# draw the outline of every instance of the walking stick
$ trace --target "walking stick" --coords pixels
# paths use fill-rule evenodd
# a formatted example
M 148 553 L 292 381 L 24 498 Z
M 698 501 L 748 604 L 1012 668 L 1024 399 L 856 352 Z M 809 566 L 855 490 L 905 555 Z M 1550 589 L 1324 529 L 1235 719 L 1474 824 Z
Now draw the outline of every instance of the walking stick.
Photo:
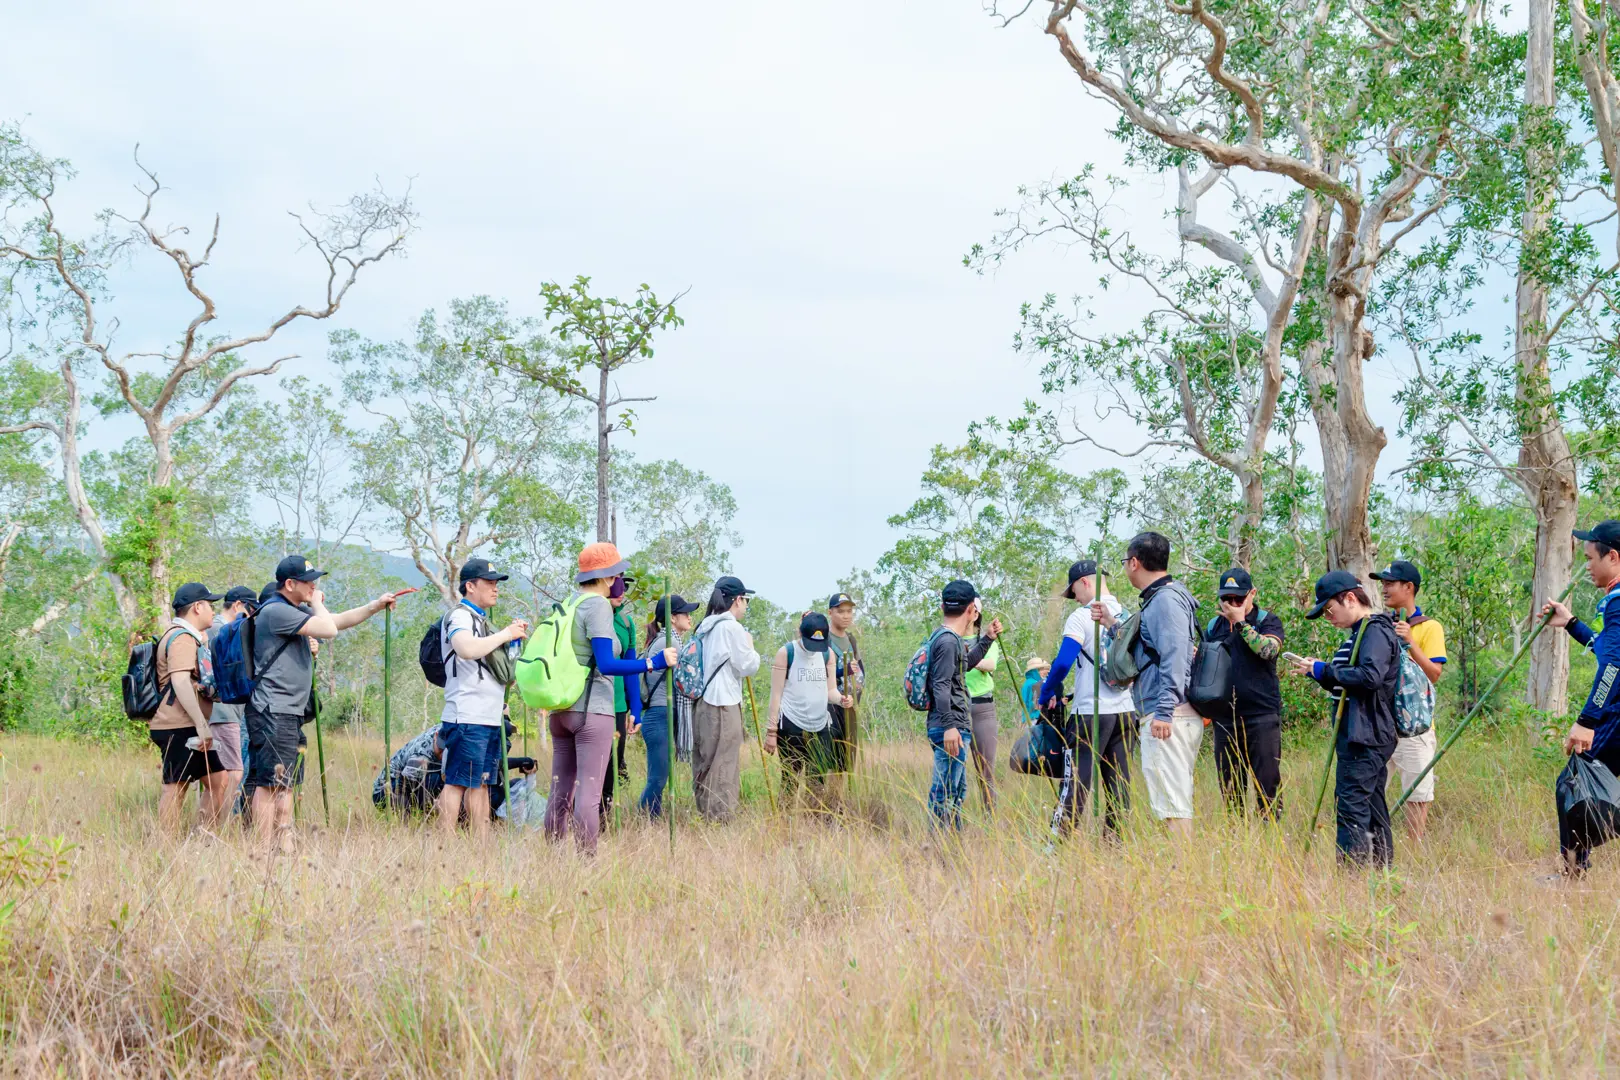
M 392 607 L 385 607 L 385 636 L 383 646 L 383 721 L 385 744 L 384 766 L 386 771 L 391 768 L 391 623 Z
M 673 681 L 672 669 L 666 668 L 665 678 L 667 741 L 667 777 L 665 790 L 660 794 L 663 813 L 667 817 L 670 848 L 673 854 L 675 842 L 675 829 L 673 799 L 675 783 L 675 747 L 678 701 Z M 665 634 L 666 645 L 671 645 L 679 652 L 678 633 L 673 623 L 673 618 L 670 581 L 667 573 L 664 578 Z
M 499 764 L 503 794 L 503 806 L 506 810 L 509 824 L 513 819 L 513 810 L 510 798 L 510 789 L 508 759 L 508 742 L 506 730 L 509 705 L 510 685 L 503 691 L 503 708 L 499 723 L 500 739 L 500 755 Z M 494 813 L 490 813 L 493 824 Z M 499 647 L 505 649 L 505 645 Z
M 316 687 L 316 679 L 317 663 L 312 659 L 311 693 L 314 706 L 314 714 L 313 723 L 315 727 L 319 778 L 323 807 L 323 813 L 327 827 L 330 827 L 330 813 L 327 788 L 323 741 L 320 721 L 321 717 L 320 699 Z
M 1308 853 L 1324 799 L 1336 752 L 1337 740 L 1342 727 L 1347 709 L 1348 690 L 1341 686 L 1338 707 L 1335 712 L 1335 719 L 1327 756 L 1324 765 L 1317 795 L 1304 840 L 1304 852 Z M 1350 659 L 1352 665 L 1358 660 L 1360 647 L 1366 630 L 1366 620 L 1363 620 L 1361 628 L 1358 632 L 1353 646 Z
M 1093 816 L 1100 819 L 1102 815 L 1100 785 L 1100 719 L 1101 653 L 1100 649 L 1101 623 L 1093 618 L 1093 703 L 1091 729 L 1091 760 L 1092 764 L 1091 793 Z M 1100 599 L 1106 598 L 1106 587 L 1101 567 L 1100 548 L 1094 560 L 1095 596 Z
M 757 708 L 752 691 L 751 676 L 744 679 L 750 710 L 754 725 L 754 730 L 762 768 L 763 778 L 772 814 L 776 813 L 776 804 L 769 778 L 769 771 L 766 761 L 762 733 L 757 714 Z
M 1535 640 L 1550 623 L 1550 611 L 1537 625 L 1506 666 L 1486 689 L 1465 716 L 1443 742 L 1433 757 L 1389 811 L 1391 815 L 1403 807 L 1420 784 L 1452 746 L 1528 651 Z M 1558 602 L 1564 601 L 1575 587 L 1576 581 L 1572 580 L 1558 598 Z

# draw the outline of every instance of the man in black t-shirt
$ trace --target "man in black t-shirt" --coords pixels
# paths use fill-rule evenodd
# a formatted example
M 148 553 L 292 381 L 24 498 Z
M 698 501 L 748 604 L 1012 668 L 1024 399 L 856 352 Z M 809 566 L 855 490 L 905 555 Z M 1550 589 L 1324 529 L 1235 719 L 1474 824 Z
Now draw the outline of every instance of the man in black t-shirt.
M 1257 794 L 1257 809 L 1262 817 L 1275 821 L 1281 809 L 1276 798 L 1280 779 L 1281 695 L 1276 663 L 1283 646 L 1284 626 L 1276 614 L 1259 610 L 1252 578 L 1243 568 L 1233 568 L 1220 577 L 1218 589 L 1219 615 L 1206 629 L 1207 648 L 1229 641 L 1232 670 L 1233 701 L 1225 711 L 1212 714 L 1214 750 L 1221 789 L 1230 811 L 1241 813 L 1247 810 L 1247 790 L 1252 784 Z

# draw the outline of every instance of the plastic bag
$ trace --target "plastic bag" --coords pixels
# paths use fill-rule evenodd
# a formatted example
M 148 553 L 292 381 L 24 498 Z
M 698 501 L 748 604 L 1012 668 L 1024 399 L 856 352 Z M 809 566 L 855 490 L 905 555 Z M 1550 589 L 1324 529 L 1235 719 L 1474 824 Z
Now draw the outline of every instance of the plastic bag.
M 1603 762 L 1581 755 L 1572 755 L 1556 783 L 1556 801 L 1561 830 L 1585 847 L 1595 847 L 1620 834 L 1620 782 Z

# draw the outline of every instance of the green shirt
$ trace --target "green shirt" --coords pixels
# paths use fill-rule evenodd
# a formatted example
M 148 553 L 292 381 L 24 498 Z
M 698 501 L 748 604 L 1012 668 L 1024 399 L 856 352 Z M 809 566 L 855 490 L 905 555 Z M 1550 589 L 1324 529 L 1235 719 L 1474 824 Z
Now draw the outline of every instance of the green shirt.
M 634 651 L 635 625 L 626 605 L 614 610 L 613 621 L 614 632 L 619 645 L 619 653 L 621 657 L 628 656 Z M 613 678 L 615 693 L 615 712 L 627 712 L 627 702 L 625 694 L 623 677 Z
M 977 698 L 994 694 L 994 681 L 991 674 L 974 668 L 967 671 L 964 678 L 964 686 L 970 698 Z M 999 662 L 1001 654 L 998 640 L 992 643 L 984 659 L 992 666 Z

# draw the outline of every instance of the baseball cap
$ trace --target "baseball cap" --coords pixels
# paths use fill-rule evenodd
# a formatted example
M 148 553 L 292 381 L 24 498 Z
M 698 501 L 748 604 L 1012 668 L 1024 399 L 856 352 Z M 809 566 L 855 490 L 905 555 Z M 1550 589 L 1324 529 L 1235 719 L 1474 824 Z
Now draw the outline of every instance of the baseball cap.
M 830 637 L 830 628 L 826 616 L 812 611 L 803 616 L 799 628 L 799 632 L 802 644 L 812 652 L 826 652 L 829 647 Z
M 755 595 L 754 591 L 749 589 L 735 576 L 728 575 L 720 577 L 716 582 L 715 589 L 726 599 L 733 600 L 741 596 L 750 596 Z
M 1327 602 L 1345 592 L 1360 587 L 1360 581 L 1351 572 L 1340 570 L 1324 573 L 1316 581 L 1314 590 L 1316 603 L 1306 614 L 1306 619 L 1315 619 L 1321 616 Z
M 836 592 L 828 599 L 827 608 L 829 611 L 845 605 L 855 606 L 855 600 L 851 595 L 845 592 Z
M 968 581 L 958 579 L 947 584 L 942 591 L 942 607 L 946 614 L 954 615 L 962 613 L 978 596 L 974 586 Z
M 200 601 L 206 601 L 213 602 L 222 599 L 222 594 L 213 594 L 205 585 L 195 582 L 182 584 L 176 591 L 173 600 L 173 608 L 177 613 Z
M 459 579 L 462 583 L 474 580 L 499 581 L 509 580 L 509 575 L 498 573 L 492 569 L 488 560 L 481 558 L 473 558 L 466 561 L 460 571 Z
M 1217 594 L 1221 597 L 1243 598 L 1254 588 L 1251 576 L 1247 571 L 1240 567 L 1229 569 L 1220 579 Z
M 599 579 L 617 577 L 628 568 L 628 561 L 622 558 L 616 546 L 609 542 L 597 542 L 588 545 L 581 550 L 578 559 L 578 572 L 576 576 L 576 583 L 581 584 Z
M 1409 561 L 1401 560 L 1396 560 L 1391 562 L 1389 566 L 1382 570 L 1370 573 L 1369 577 L 1374 580 L 1385 581 L 1409 582 L 1421 588 L 1422 577 L 1417 567 Z
M 228 604 L 242 602 L 256 606 L 259 602 L 258 594 L 246 586 L 236 586 L 229 589 L 222 599 Z
M 1597 543 L 1612 548 L 1620 548 L 1620 520 L 1609 519 L 1600 522 L 1589 530 L 1584 531 L 1578 530 L 1573 530 L 1573 536 L 1581 541 Z
M 1073 563 L 1070 567 L 1068 573 L 1068 584 L 1071 586 L 1082 577 L 1095 576 L 1100 572 L 1103 576 L 1108 576 L 1105 570 L 1100 570 L 1095 559 L 1083 559 Z
M 265 585 L 258 596 L 258 605 L 262 606 L 267 603 L 279 593 L 279 582 L 270 582 Z
M 671 608 L 674 614 L 689 614 L 697 610 L 699 605 L 686 600 L 678 594 L 672 594 L 667 597 L 659 599 L 655 607 L 655 619 L 660 623 L 668 623 Z
M 289 555 L 278 563 L 275 574 L 277 583 L 293 580 L 304 582 L 313 582 L 327 573 L 310 567 L 303 555 Z

